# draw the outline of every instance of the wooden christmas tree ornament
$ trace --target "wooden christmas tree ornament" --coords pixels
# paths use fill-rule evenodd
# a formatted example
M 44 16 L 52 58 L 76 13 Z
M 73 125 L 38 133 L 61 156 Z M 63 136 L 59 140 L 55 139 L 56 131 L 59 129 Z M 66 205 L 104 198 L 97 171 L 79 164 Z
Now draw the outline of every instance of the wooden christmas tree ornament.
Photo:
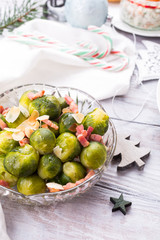
M 139 141 L 131 141 L 130 139 L 130 135 L 127 135 L 117 134 L 117 144 L 113 160 L 119 159 L 120 156 L 120 160 L 121 158 L 119 165 L 117 166 L 117 170 L 124 170 L 129 167 L 135 164 L 137 165 L 139 169 L 143 169 L 145 164 L 145 162 L 141 160 L 149 156 L 150 152 L 150 149 L 142 147 L 139 147 L 140 143 Z

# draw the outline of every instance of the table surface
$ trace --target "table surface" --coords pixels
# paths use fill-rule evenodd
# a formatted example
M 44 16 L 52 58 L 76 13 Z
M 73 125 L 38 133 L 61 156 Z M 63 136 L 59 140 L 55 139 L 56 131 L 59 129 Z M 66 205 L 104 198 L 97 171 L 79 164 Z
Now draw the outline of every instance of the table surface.
M 120 117 L 116 116 L 113 110 L 112 103 L 112 99 L 101 101 L 104 107 L 113 121 L 118 132 L 126 133 L 131 135 L 131 139 L 140 141 L 142 146 L 147 147 L 151 149 L 151 154 L 146 160 L 146 164 L 144 169 L 140 171 L 135 167 L 129 169 L 121 172 L 117 172 L 117 165 L 112 163 L 110 165 L 99 182 L 86 193 L 78 197 L 64 203 L 60 203 L 55 206 L 44 207 L 21 205 L 15 202 L 5 201 L 2 198 L 2 204 L 6 220 L 8 234 L 12 240 L 62 240 L 66 239 L 87 240 L 101 240 L 105 239 L 110 240 L 136 240 L 159 240 L 160 238 L 160 153 L 159 149 L 160 145 L 160 114 L 157 107 L 156 98 L 156 93 L 157 81 L 150 81 L 146 82 L 142 85 L 137 85 L 135 80 L 132 79 L 130 88 L 128 94 L 120 97 L 116 97 L 114 104 L 116 111 Z M 112 209 L 113 205 L 110 201 L 110 197 L 119 197 L 120 193 L 123 193 L 125 199 L 132 202 L 132 206 L 128 210 L 125 216 L 119 211 L 112 213 Z M 148 92 L 150 92 L 149 98 L 145 105 L 143 110 L 139 116 L 133 121 L 129 121 L 140 109 L 145 100 L 148 96 Z M 142 48 L 141 40 L 145 39 L 159 42 L 160 38 L 155 38 L 137 37 L 137 48 Z M 130 38 L 132 38 L 131 34 L 121 33 Z

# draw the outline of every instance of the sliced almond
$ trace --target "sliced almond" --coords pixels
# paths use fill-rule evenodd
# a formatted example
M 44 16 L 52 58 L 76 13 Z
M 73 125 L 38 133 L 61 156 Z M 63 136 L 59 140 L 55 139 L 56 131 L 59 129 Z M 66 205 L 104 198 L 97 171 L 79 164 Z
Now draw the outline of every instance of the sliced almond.
M 48 120 L 49 119 L 49 115 L 44 115 L 39 117 L 35 120 L 43 121 L 44 120 Z
M 4 130 L 15 133 L 16 132 L 20 132 L 20 129 L 14 128 L 4 128 Z
M 9 111 L 6 116 L 6 120 L 11 123 L 15 122 L 16 120 L 19 116 L 20 112 L 20 108 L 18 107 L 13 106 Z
M 39 116 L 39 114 L 37 110 L 34 110 L 31 115 L 28 119 L 30 122 L 30 123 L 35 122 L 36 122 L 36 121 Z
M 74 119 L 75 119 L 78 124 L 82 123 L 83 119 L 84 119 L 84 115 L 81 113 L 76 113 L 78 114 L 74 114 L 72 115 Z
M 59 158 L 61 159 L 62 153 L 62 148 L 61 148 L 58 146 L 56 146 L 53 150 L 54 154 Z
M 25 134 L 21 131 L 19 132 L 13 133 L 12 136 L 15 141 L 20 141 L 24 138 Z
M 28 128 L 28 127 L 33 129 L 34 130 L 38 129 L 39 127 L 39 123 L 36 119 L 39 115 L 38 111 L 34 110 L 30 117 L 19 125 L 17 128 L 18 129 L 19 129 L 24 132 L 25 132 L 25 129 Z
M 28 118 L 30 114 L 29 113 L 29 112 L 25 107 L 20 104 L 19 105 L 20 110 L 25 117 Z
M 34 129 L 29 127 L 26 127 L 25 130 L 25 134 L 29 139 L 31 135 L 34 131 Z
M 63 186 L 54 182 L 49 182 L 51 183 L 47 183 L 46 185 L 49 189 L 53 189 L 51 188 L 59 190 L 64 190 Z

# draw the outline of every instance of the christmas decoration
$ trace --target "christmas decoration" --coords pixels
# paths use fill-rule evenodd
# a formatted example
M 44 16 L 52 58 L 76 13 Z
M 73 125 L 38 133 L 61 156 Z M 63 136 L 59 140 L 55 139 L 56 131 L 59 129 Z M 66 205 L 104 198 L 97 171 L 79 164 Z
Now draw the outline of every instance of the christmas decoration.
M 121 134 L 118 134 L 117 137 L 117 146 L 114 155 L 114 160 L 121 155 L 121 160 L 117 168 L 117 170 L 123 170 L 135 164 L 137 165 L 139 169 L 142 169 L 144 167 L 145 163 L 145 162 L 141 160 L 146 157 L 150 154 L 150 150 L 147 148 L 142 147 L 141 149 L 139 146 L 140 142 L 138 141 L 131 141 L 130 139 L 130 135 L 127 135 L 125 136 Z
M 108 7 L 107 0 L 66 0 L 65 9 L 65 15 L 67 20 L 71 25 L 75 27 L 86 28 L 90 25 L 93 25 L 100 26 L 105 23 L 107 16 L 108 11 Z
M 29 20 L 31 20 L 35 18 L 40 15 L 39 8 L 41 3 L 42 5 L 43 0 L 38 1 L 28 0 L 23 0 L 20 5 L 16 2 L 19 2 L 15 0 L 10 4 L 5 4 L 1 6 L 0 7 L 0 33 L 6 28 L 10 30 L 11 30 L 15 27 L 17 27 L 21 25 L 23 23 Z
M 125 216 L 126 214 L 126 207 L 131 206 L 132 204 L 132 202 L 126 201 L 124 200 L 123 195 L 122 193 L 119 198 L 115 198 L 111 197 L 110 200 L 114 205 L 113 209 L 112 207 L 112 212 L 114 212 L 118 210 L 120 210 Z

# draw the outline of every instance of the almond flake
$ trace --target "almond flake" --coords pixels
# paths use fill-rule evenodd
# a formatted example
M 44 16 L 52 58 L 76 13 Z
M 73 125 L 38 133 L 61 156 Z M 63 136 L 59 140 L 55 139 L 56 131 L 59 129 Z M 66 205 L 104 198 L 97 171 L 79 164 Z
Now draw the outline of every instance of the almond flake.
M 24 138 L 25 134 L 21 131 L 17 133 L 13 133 L 12 136 L 15 141 L 20 141 Z
M 82 123 L 83 119 L 84 119 L 84 115 L 81 113 L 76 113 L 78 114 L 74 114 L 72 115 L 74 119 L 75 119 L 78 124 Z
M 37 110 L 34 110 L 31 115 L 28 119 L 30 122 L 31 123 L 32 122 L 36 122 L 36 120 L 39 116 L 39 114 Z
M 44 115 L 39 117 L 35 120 L 43 121 L 44 120 L 48 120 L 49 119 L 49 115 Z
M 4 130 L 15 133 L 16 132 L 20 132 L 20 129 L 12 128 L 4 128 Z
M 58 146 L 56 146 L 53 150 L 54 154 L 59 158 L 61 159 L 62 153 L 62 148 L 61 148 Z
M 34 129 L 29 127 L 26 127 L 25 130 L 25 134 L 29 139 L 31 135 L 34 131 Z
M 6 116 L 6 120 L 11 123 L 15 122 L 16 120 L 19 116 L 20 112 L 20 108 L 18 107 L 13 106 L 9 111 Z
M 29 112 L 25 107 L 20 104 L 19 105 L 20 110 L 25 117 L 28 118 L 30 114 L 29 113 Z
M 51 189 L 54 188 L 52 189 L 64 190 L 63 186 L 54 182 L 50 182 L 45 185 L 50 189 Z

